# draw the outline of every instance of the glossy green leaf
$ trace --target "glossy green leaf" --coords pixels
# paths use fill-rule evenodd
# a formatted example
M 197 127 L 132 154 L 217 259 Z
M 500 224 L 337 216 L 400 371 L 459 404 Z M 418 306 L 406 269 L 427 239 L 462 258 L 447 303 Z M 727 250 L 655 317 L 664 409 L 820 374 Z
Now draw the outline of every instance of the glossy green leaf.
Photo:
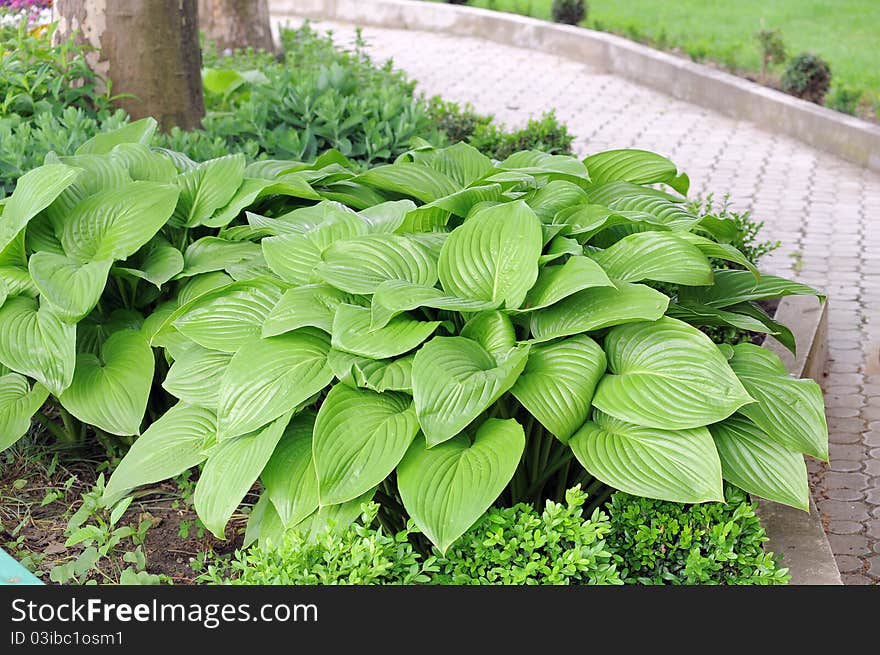
M 391 473 L 403 457 L 419 429 L 410 396 L 394 392 L 378 393 L 337 383 L 322 404 L 315 425 L 313 444 L 314 463 L 319 483 L 320 501 L 322 505 L 338 504 L 356 498 L 377 485 Z
M 585 335 L 575 337 L 531 348 L 524 371 L 510 391 L 528 411 L 548 430 L 563 442 L 567 442 L 571 435 L 589 419 L 593 392 L 606 370 L 606 355 L 597 343 Z
M 810 491 L 804 458 L 799 452 L 786 448 L 770 438 L 752 422 L 742 417 L 734 416 L 709 427 L 721 460 L 723 478 L 752 494 L 809 512 Z
M 600 265 L 591 259 L 583 256 L 572 256 L 564 264 L 543 266 L 534 285 L 527 294 L 522 310 L 533 310 L 545 308 L 580 291 L 594 287 L 614 287 L 613 283 Z
M 491 301 L 497 306 L 516 308 L 521 305 L 527 292 L 534 284 L 538 274 L 538 260 L 541 254 L 542 242 L 541 225 L 533 211 L 524 202 L 518 201 L 491 207 L 475 212 L 463 225 L 452 232 L 446 240 L 440 253 L 439 276 L 445 291 L 449 294 L 468 299 Z
M 474 312 L 490 309 L 497 305 L 494 301 L 466 299 L 450 296 L 436 288 L 419 285 L 404 281 L 387 281 L 378 286 L 372 298 L 371 309 L 371 329 L 383 328 L 395 316 L 402 312 L 422 307 L 427 307 L 449 311 Z
M 110 336 L 103 345 L 100 359 L 92 354 L 78 354 L 72 384 L 58 397 L 61 404 L 73 415 L 85 423 L 96 426 L 111 434 L 124 435 L 138 435 L 152 386 L 154 367 L 154 357 L 148 341 L 140 332 L 132 330 L 122 330 Z
M 199 346 L 195 346 L 173 362 L 162 385 L 165 390 L 180 400 L 190 404 L 202 406 L 216 411 L 220 398 L 220 385 L 233 355 L 230 353 L 205 349 Z
M 409 162 L 398 162 L 393 164 L 375 167 L 358 176 L 354 181 L 373 188 L 386 191 L 390 191 L 412 197 L 426 203 L 451 194 L 460 189 L 460 185 L 443 173 L 428 166 Z
M 266 494 L 284 526 L 292 526 L 301 522 L 319 507 L 318 484 L 312 457 L 312 441 L 316 415 L 311 410 L 296 415 L 288 425 L 260 476 Z
M 213 411 L 184 403 L 178 403 L 150 426 L 134 443 L 111 476 L 104 491 L 103 500 L 110 505 L 114 503 L 136 487 L 161 481 L 175 476 L 205 461 L 204 449 L 216 433 L 216 418 Z
M 48 390 L 39 383 L 35 383 L 32 388 L 28 380 L 23 376 L 17 373 L 8 372 L 0 375 L 0 451 L 4 450 L 13 444 L 27 432 L 31 424 L 31 418 L 42 406 L 48 397 Z
M 332 334 L 332 344 L 334 348 L 373 359 L 380 359 L 397 356 L 415 348 L 431 335 L 440 323 L 436 321 L 419 321 L 403 316 L 398 316 L 390 320 L 383 328 L 371 329 L 371 309 L 347 304 L 342 304 L 337 308 L 334 320 Z
M 75 151 L 76 155 L 90 154 L 99 155 L 111 152 L 117 145 L 127 143 L 136 143 L 148 145 L 158 126 L 157 122 L 152 116 L 138 120 L 130 122 L 115 130 L 100 133 L 94 136 L 84 143 Z
M 342 382 L 351 386 L 366 388 L 381 393 L 387 391 L 412 391 L 412 364 L 414 355 L 392 359 L 377 360 L 363 357 L 332 348 L 328 355 L 328 363 L 337 378 Z
M 413 362 L 413 393 L 417 415 L 429 447 L 444 442 L 460 432 L 514 384 L 526 365 L 528 346 L 520 346 L 500 363 L 478 343 L 463 337 L 435 337 L 418 351 Z
M 611 278 L 628 282 L 637 282 L 645 280 L 663 281 L 675 284 L 695 286 L 711 284 L 713 279 L 712 269 L 706 256 L 695 246 L 673 233 L 650 231 L 632 234 L 625 237 L 608 248 L 591 254 L 591 257 L 601 265 Z
M 488 419 L 479 427 L 472 443 L 466 436 L 461 435 L 428 449 L 422 439 L 416 439 L 397 468 L 398 487 L 404 506 L 418 527 L 443 554 L 489 508 L 506 486 L 516 470 L 525 445 L 523 429 L 515 420 Z
M 262 250 L 259 244 L 246 241 L 232 241 L 211 236 L 206 236 L 189 245 L 184 254 L 184 266 L 181 273 L 181 277 L 186 277 L 204 273 L 223 270 L 233 265 L 256 258 L 262 254 Z
M 64 322 L 50 306 L 38 306 L 36 300 L 22 296 L 8 298 L 0 309 L 0 362 L 11 369 L 39 381 L 55 395 L 60 395 L 72 382 L 75 365 L 76 327 Z
M 181 273 L 184 267 L 184 258 L 180 251 L 162 239 L 155 239 L 152 243 L 147 245 L 139 254 L 139 261 L 133 263 L 137 267 L 117 267 L 116 270 L 149 282 L 157 287 L 161 287 Z
M 596 478 L 615 488 L 631 494 L 681 503 L 695 503 L 711 501 L 724 502 L 721 465 L 712 437 L 705 427 L 673 431 L 639 426 L 596 412 L 592 421 L 585 423 L 570 440 L 569 444 L 579 462 Z
M 651 321 L 659 319 L 666 311 L 669 301 L 667 296 L 644 285 L 621 282 L 612 287 L 594 287 L 573 294 L 545 309 L 539 310 L 531 314 L 530 328 L 534 341 L 541 341 L 593 331 L 616 325 L 638 321 Z
M 43 299 L 54 307 L 58 316 L 67 322 L 74 323 L 88 315 L 98 302 L 104 290 L 113 260 L 103 260 L 82 264 L 67 257 L 46 252 L 36 252 L 29 258 L 28 267 L 32 279 Z
M 244 177 L 245 157 L 241 154 L 231 154 L 201 163 L 198 167 L 180 174 L 176 181 L 180 191 L 180 197 L 173 216 L 182 226 L 193 227 L 203 224 L 218 210 L 226 206 L 241 185 Z
M 735 247 L 729 244 L 716 242 L 696 234 L 689 232 L 681 232 L 676 235 L 695 246 L 707 257 L 714 258 L 735 263 L 750 271 L 756 280 L 759 280 L 761 276 L 759 272 L 752 262 L 739 250 Z
M 604 151 L 588 157 L 582 161 L 589 172 L 592 184 L 599 185 L 620 181 L 641 185 L 665 183 L 683 195 L 686 195 L 689 187 L 689 181 L 686 175 L 678 174 L 676 165 L 668 159 L 650 151 L 631 149 L 620 149 Z
M 516 345 L 516 338 L 514 326 L 509 316 L 505 313 L 498 311 L 485 311 L 477 314 L 467 322 L 460 332 L 460 336 L 474 340 L 482 346 L 497 361 L 503 360 Z
M 715 307 L 724 308 L 743 302 L 755 301 L 792 295 L 815 295 L 823 302 L 825 296 L 809 286 L 772 275 L 763 275 L 757 282 L 751 272 L 739 270 L 717 270 L 715 274 L 715 280 L 713 286 L 690 289 L 683 289 L 680 293 L 681 300 L 685 302 L 697 302 Z
M 285 333 L 304 327 L 316 327 L 328 333 L 332 332 L 333 320 L 338 306 L 351 300 L 349 295 L 329 285 L 315 284 L 287 290 L 266 318 L 262 328 L 262 336 L 267 337 Z
M 665 317 L 657 321 L 634 323 L 613 328 L 606 337 L 605 349 L 611 373 L 601 380 L 592 401 L 594 406 L 613 417 L 643 426 L 671 430 L 695 428 L 725 419 L 738 409 L 753 401 L 716 345 L 698 329 L 675 319 Z
M 252 431 L 288 412 L 320 391 L 332 381 L 333 373 L 327 364 L 328 342 L 318 331 L 302 330 L 277 336 L 252 340 L 244 344 L 232 358 L 220 384 L 218 411 L 218 437 L 224 439 Z
M 779 357 L 767 349 L 748 343 L 742 343 L 734 347 L 735 353 L 730 365 L 747 391 L 757 402 L 743 407 L 738 411 L 760 428 L 769 438 L 786 447 L 828 461 L 828 430 L 824 410 L 824 401 L 820 387 L 815 381 L 808 379 L 797 379 L 790 376 Z

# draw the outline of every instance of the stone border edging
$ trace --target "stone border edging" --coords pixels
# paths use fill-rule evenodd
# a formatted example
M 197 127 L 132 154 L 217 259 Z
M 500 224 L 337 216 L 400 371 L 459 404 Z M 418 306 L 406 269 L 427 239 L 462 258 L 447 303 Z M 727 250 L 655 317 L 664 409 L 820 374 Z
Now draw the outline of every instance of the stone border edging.
M 768 536 L 767 549 L 784 556 L 782 564 L 790 569 L 793 585 L 842 585 L 842 580 L 815 503 L 811 496 L 809 513 L 770 501 L 760 499 L 757 512 Z M 827 357 L 827 302 L 820 305 L 813 296 L 789 296 L 781 299 L 774 318 L 790 328 L 797 341 L 797 359 L 775 339 L 768 337 L 763 344 L 782 358 L 790 374 L 796 377 L 808 377 L 820 382 L 824 371 Z
M 462 36 L 478 37 L 517 47 L 533 49 L 589 64 L 680 99 L 718 112 L 732 118 L 751 121 L 761 128 L 788 136 L 880 173 L 880 126 L 796 98 L 736 76 L 665 53 L 611 34 L 486 9 L 417 0 L 269 0 L 271 15 L 334 20 L 362 25 L 451 33 Z

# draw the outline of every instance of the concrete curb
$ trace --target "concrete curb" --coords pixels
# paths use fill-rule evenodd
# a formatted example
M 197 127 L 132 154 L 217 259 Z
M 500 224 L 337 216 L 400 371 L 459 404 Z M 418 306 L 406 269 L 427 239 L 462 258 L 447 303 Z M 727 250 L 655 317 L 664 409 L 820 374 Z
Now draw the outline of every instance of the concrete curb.
M 811 497 L 809 516 L 800 510 L 766 500 L 759 501 L 757 512 L 769 538 L 767 549 L 784 556 L 782 562 L 792 573 L 791 585 L 842 585 L 842 580 L 815 503 Z M 763 345 L 780 356 L 793 376 L 812 378 L 819 382 L 824 371 L 827 357 L 827 303 L 821 304 L 812 296 L 790 296 L 782 299 L 775 315 L 776 319 L 790 328 L 795 336 L 797 345 L 797 358 L 770 336 Z
M 270 0 L 270 10 L 274 17 L 301 17 L 332 20 L 371 26 L 452 33 L 456 35 L 482 38 L 517 47 L 532 49 L 583 62 L 688 102 L 699 105 L 736 119 L 751 121 L 761 128 L 788 136 L 880 173 L 880 126 L 804 101 L 738 77 L 644 46 L 614 35 L 491 10 L 414 0 Z

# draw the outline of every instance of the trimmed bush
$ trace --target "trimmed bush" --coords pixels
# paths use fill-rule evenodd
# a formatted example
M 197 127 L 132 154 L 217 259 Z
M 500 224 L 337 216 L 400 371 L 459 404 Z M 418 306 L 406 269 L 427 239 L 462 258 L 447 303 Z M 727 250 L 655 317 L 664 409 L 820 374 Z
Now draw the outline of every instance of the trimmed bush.
M 802 53 L 791 60 L 787 66 L 781 79 L 782 91 L 817 104 L 822 104 L 831 83 L 832 76 L 830 67 L 826 61 L 817 55 L 810 53 Z
M 577 25 L 587 17 L 588 4 L 583 0 L 554 0 L 552 6 L 551 13 L 554 21 L 560 23 L 573 25 Z

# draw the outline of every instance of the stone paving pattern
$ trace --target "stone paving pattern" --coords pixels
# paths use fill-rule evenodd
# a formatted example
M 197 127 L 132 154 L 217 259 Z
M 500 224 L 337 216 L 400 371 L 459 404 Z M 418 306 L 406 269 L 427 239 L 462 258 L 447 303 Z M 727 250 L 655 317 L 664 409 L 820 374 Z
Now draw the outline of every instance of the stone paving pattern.
M 761 263 L 763 271 L 791 277 L 825 291 L 829 298 L 829 361 L 823 383 L 830 434 L 830 464 L 808 461 L 814 484 L 814 494 L 845 584 L 880 584 L 880 309 L 880 175 L 794 140 L 763 131 L 751 123 L 729 118 L 571 60 L 479 39 L 413 31 L 364 28 L 371 55 L 379 62 L 390 58 L 418 82 L 418 89 L 427 95 L 440 94 L 447 100 L 471 103 L 479 112 L 492 114 L 510 126 L 518 126 L 552 108 L 577 138 L 573 147 L 580 156 L 611 148 L 639 147 L 669 156 L 691 177 L 691 196 L 730 193 L 732 208 L 752 211 L 755 217 L 766 222 L 761 237 L 783 242 L 781 247 Z M 352 26 L 317 22 L 318 27 L 333 29 L 340 44 L 354 44 Z

